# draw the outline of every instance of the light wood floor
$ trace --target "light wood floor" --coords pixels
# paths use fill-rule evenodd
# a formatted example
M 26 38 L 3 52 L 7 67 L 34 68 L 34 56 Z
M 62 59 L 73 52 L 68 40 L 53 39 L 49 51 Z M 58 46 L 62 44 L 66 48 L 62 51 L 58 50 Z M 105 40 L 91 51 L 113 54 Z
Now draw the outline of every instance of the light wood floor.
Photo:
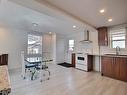
M 110 78 L 104 77 L 101 76 L 100 73 L 94 72 L 86 72 L 82 71 L 72 68 L 67 68 L 56 65 L 50 65 L 49 67 L 51 72 L 51 76 L 50 80 L 45 81 L 41 83 L 40 82 L 39 80 L 30 81 L 22 80 L 22 78 L 20 76 L 20 72 L 15 70 L 16 71 L 10 71 L 10 75 L 12 88 L 12 91 L 10 95 L 127 95 L 127 83 L 122 81 L 116 80 Z

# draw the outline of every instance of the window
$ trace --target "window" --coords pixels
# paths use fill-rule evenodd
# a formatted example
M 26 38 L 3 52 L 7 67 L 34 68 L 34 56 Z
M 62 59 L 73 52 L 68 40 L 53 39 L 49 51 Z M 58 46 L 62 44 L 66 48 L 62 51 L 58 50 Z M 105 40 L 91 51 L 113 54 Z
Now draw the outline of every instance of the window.
M 69 40 L 69 51 L 74 51 L 74 40 Z
M 42 52 L 42 36 L 38 36 L 30 34 L 28 34 L 28 46 L 27 51 L 28 49 L 28 54 L 41 54 Z
M 122 29 L 116 29 L 110 30 L 110 38 L 111 44 L 110 44 L 112 48 L 116 48 L 118 46 L 121 48 L 125 48 L 126 34 L 126 29 L 124 28 L 120 28 Z

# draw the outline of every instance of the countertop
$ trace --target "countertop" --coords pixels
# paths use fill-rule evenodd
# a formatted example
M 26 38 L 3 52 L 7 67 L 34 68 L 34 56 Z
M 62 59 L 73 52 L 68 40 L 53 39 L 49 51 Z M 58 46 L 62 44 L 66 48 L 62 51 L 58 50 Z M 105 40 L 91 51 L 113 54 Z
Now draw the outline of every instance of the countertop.
M 112 54 L 108 53 L 110 54 L 99 54 L 101 55 L 97 54 L 93 54 L 85 53 L 84 54 L 90 55 L 97 56 L 102 56 L 115 57 L 123 57 L 127 58 L 127 55 L 119 54 L 121 55 Z M 83 54 L 84 53 L 76 53 L 77 54 Z
M 114 57 L 123 57 L 127 58 L 127 55 L 122 55 L 110 54 L 103 54 L 105 55 L 101 55 L 99 56 L 103 56 Z
M 6 65 L 2 66 L 0 66 L 0 93 L 10 93 L 11 89 L 9 76 L 8 71 L 8 69 Z

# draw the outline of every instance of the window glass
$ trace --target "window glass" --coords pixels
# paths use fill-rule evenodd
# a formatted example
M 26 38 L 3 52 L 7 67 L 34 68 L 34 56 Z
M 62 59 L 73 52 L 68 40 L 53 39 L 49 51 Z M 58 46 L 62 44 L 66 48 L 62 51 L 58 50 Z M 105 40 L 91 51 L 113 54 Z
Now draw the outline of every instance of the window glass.
M 125 41 L 113 41 L 112 44 L 113 48 L 116 48 L 118 46 L 121 48 L 125 48 Z
M 27 47 L 28 51 L 28 54 L 41 54 L 42 50 L 42 36 L 39 36 L 28 34 L 28 49 Z
M 121 48 L 125 48 L 126 34 L 126 29 L 124 28 L 120 28 L 122 29 L 116 29 L 110 30 L 110 40 L 111 44 L 110 42 L 111 48 L 116 48 L 118 46 Z
M 73 51 L 74 49 L 74 40 L 69 40 L 69 51 Z

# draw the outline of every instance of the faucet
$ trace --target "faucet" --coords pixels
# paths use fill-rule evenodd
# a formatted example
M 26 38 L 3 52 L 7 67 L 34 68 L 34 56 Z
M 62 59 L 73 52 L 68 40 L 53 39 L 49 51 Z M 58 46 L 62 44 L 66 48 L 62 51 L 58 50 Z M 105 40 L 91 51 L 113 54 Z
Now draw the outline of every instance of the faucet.
M 120 53 L 120 47 L 118 46 L 116 46 L 116 55 L 119 55 Z

